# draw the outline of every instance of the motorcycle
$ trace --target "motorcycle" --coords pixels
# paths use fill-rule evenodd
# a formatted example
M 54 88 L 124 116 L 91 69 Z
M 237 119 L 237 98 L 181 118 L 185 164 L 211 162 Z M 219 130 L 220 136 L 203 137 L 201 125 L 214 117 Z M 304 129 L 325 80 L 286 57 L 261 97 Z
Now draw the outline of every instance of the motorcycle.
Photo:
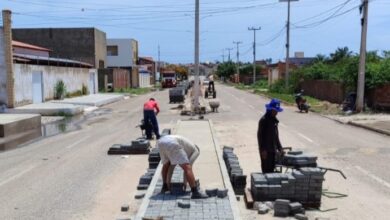
M 301 91 L 301 92 L 295 95 L 295 101 L 300 112 L 301 112 L 305 111 L 304 112 L 308 113 L 309 109 L 310 109 L 310 105 L 306 103 L 308 102 L 307 101 L 303 96 L 303 91 Z

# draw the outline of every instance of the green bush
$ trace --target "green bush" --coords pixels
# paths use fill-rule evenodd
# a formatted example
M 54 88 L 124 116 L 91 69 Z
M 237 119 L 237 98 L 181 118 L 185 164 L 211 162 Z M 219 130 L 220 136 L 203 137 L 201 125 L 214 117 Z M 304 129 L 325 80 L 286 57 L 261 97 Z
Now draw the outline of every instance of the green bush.
M 63 99 L 66 93 L 66 86 L 63 80 L 58 80 L 56 83 L 54 88 L 55 92 L 55 99 Z
M 82 94 L 83 95 L 88 95 L 89 93 L 87 86 L 84 84 L 82 84 L 82 90 L 81 88 Z

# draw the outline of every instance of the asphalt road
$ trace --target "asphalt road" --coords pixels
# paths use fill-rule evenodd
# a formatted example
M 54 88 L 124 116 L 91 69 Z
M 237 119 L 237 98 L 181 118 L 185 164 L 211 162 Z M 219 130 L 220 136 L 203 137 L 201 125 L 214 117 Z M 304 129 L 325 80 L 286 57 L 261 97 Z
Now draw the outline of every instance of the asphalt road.
M 142 103 L 149 97 L 154 96 L 160 103 L 163 112 L 159 115 L 160 128 L 172 128 L 178 119 L 187 117 L 178 116 L 178 111 L 172 108 L 178 105 L 168 105 L 167 90 L 133 98 L 106 106 L 101 110 L 102 114 L 91 118 L 84 122 L 79 130 L 44 139 L 20 148 L 0 153 L 0 219 L 114 219 L 119 212 L 120 205 L 129 200 L 135 192 L 138 179 L 145 171 L 147 164 L 147 156 L 131 156 L 127 158 L 106 156 L 108 147 L 115 143 L 125 143 L 140 136 L 140 130 L 135 128 L 142 116 Z M 390 209 L 390 175 L 388 162 L 390 153 L 390 137 L 347 125 L 343 125 L 314 113 L 299 114 L 294 106 L 283 106 L 286 110 L 279 115 L 282 145 L 301 149 L 319 156 L 320 165 L 342 169 L 349 179 L 344 180 L 337 174 L 329 173 L 324 186 L 330 190 L 347 194 L 348 198 L 336 199 L 323 198 L 323 208 L 338 208 L 337 211 L 323 213 L 315 212 L 312 217 L 318 216 L 329 217 L 333 219 L 386 219 Z M 246 174 L 260 171 L 260 167 L 256 137 L 257 123 L 264 111 L 264 106 L 269 100 L 260 96 L 217 84 L 218 98 L 222 103 L 218 113 L 207 114 L 206 117 L 213 120 L 220 145 L 229 145 L 234 147 Z M 242 209 L 243 219 L 259 219 L 259 214 Z M 137 209 L 135 204 L 133 212 Z
M 390 158 L 390 137 L 360 128 L 342 124 L 314 113 L 307 114 L 298 112 L 295 106 L 288 106 L 281 104 L 285 111 L 278 115 L 280 122 L 279 126 L 281 142 L 284 147 L 290 146 L 296 149 L 301 149 L 308 153 L 316 154 L 319 158 L 319 165 L 332 168 L 340 169 L 348 176 L 346 181 L 338 174 L 329 172 L 326 176 L 324 187 L 330 191 L 348 194 L 348 198 L 338 199 L 330 199 L 323 197 L 323 208 L 338 208 L 337 211 L 326 213 L 314 213 L 312 217 L 321 216 L 336 219 L 385 219 L 390 213 L 390 175 L 388 162 Z M 267 98 L 231 87 L 218 84 L 217 89 L 221 106 L 218 114 L 209 114 L 208 117 L 213 120 L 218 134 L 218 138 L 221 145 L 234 146 L 246 174 L 253 172 L 260 172 L 260 165 L 258 153 L 256 136 L 258 121 L 265 111 L 265 104 L 269 102 Z
M 103 114 L 90 118 L 81 125 L 82 129 L 41 140 L 16 149 L 0 153 L 0 219 L 113 219 L 119 211 L 123 201 L 130 197 L 130 192 L 134 193 L 140 176 L 145 172 L 148 163 L 147 156 L 132 156 L 127 159 L 117 156 L 107 156 L 107 150 L 113 143 L 125 143 L 135 139 L 141 135 L 141 131 L 136 126 L 142 117 L 142 107 L 144 101 L 153 95 L 162 105 L 162 112 L 159 116 L 160 127 L 173 127 L 177 119 L 177 115 L 167 103 L 167 91 L 155 93 L 128 99 L 107 106 L 99 110 Z M 117 198 L 112 195 L 103 195 L 111 190 L 117 194 Z M 111 201 L 98 201 L 102 198 L 108 199 Z M 118 191 L 119 186 L 126 187 Z M 131 180 L 131 184 L 125 182 Z M 116 174 L 121 171 L 121 175 Z

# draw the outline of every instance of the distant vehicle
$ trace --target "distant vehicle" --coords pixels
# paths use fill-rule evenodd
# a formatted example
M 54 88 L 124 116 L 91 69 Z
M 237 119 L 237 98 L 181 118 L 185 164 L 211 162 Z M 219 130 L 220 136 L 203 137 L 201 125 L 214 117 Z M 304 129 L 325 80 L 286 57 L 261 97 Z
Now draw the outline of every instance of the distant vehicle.
M 208 86 L 209 84 L 209 80 L 207 78 L 203 80 L 203 84 L 204 86 Z
M 161 72 L 161 82 L 162 88 L 169 88 L 176 87 L 177 83 L 177 76 L 175 72 L 175 71 L 166 70 Z

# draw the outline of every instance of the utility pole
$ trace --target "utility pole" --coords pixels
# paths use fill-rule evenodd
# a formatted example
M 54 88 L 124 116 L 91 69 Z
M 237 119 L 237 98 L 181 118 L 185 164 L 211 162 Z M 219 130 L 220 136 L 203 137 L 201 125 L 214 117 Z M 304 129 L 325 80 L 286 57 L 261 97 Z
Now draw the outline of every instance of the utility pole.
M 240 82 L 240 77 L 239 62 L 239 44 L 241 44 L 243 43 L 239 41 L 235 42 L 237 41 L 233 41 L 234 44 L 236 44 L 237 50 L 237 68 L 238 82 Z
M 224 64 L 225 61 L 225 50 L 223 48 L 222 53 L 222 60 Z
M 194 91 L 194 111 L 196 112 L 200 110 L 199 105 L 199 95 L 200 91 L 199 78 L 199 32 L 200 28 L 199 19 L 200 4 L 199 1 L 201 0 L 195 0 L 195 72 Z
M 286 48 L 286 73 L 285 78 L 286 88 L 288 88 L 289 80 L 289 59 L 290 41 L 290 5 L 291 1 L 300 1 L 298 0 L 279 0 L 279 2 L 287 2 L 288 4 L 288 8 L 287 21 L 286 25 L 287 29 L 287 33 Z
M 159 78 L 161 78 L 161 73 L 160 58 L 160 45 L 158 45 L 158 61 L 157 70 Z M 155 76 L 156 80 L 155 78 L 155 82 L 157 80 L 157 76 Z M 157 73 L 155 74 L 157 75 Z M 160 79 L 159 80 L 160 82 Z
M 254 27 L 250 28 L 248 28 L 249 31 L 253 31 L 254 35 L 253 50 L 253 85 L 256 81 L 256 31 L 261 30 L 261 27 L 256 28 Z
M 368 10 L 369 0 L 362 0 L 362 3 L 360 7 L 361 13 L 363 13 L 363 17 L 361 19 L 362 30 L 361 35 L 360 59 L 359 66 L 358 82 L 357 89 L 357 94 L 356 111 L 360 113 L 363 109 L 364 105 L 365 81 L 365 76 L 366 54 L 367 33 L 368 25 Z
M 233 48 L 226 48 L 226 51 L 227 49 L 229 53 L 228 54 L 228 60 L 230 63 L 231 59 L 231 55 L 230 57 L 231 53 L 231 50 L 233 50 Z

